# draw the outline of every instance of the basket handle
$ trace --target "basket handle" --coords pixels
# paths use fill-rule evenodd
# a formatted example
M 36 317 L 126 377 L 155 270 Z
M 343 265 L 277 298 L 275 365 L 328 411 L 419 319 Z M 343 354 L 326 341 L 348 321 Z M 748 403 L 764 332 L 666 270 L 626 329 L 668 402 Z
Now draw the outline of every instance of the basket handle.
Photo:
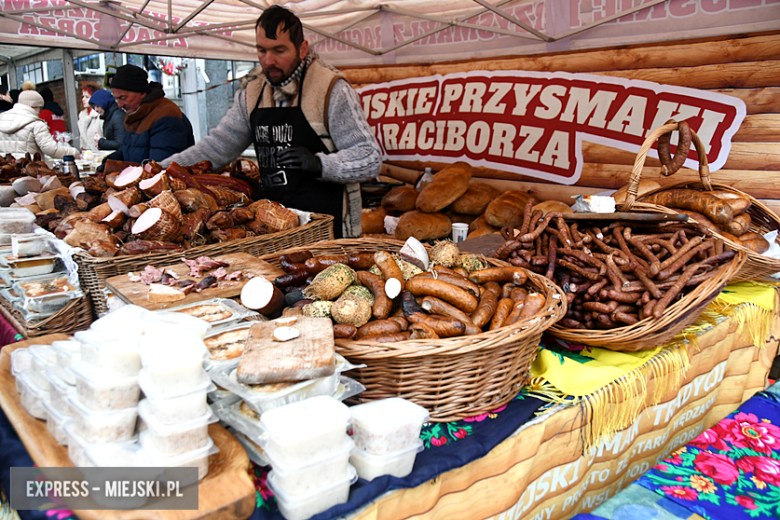
M 621 211 L 630 211 L 636 199 L 638 192 L 638 188 L 642 172 L 647 155 L 655 142 L 661 136 L 679 129 L 679 123 L 671 119 L 670 121 L 652 131 L 647 137 L 641 146 L 634 163 L 627 187 L 627 191 L 625 201 L 617 208 Z M 696 132 L 690 129 L 692 140 L 698 154 L 700 179 L 706 191 L 712 191 L 713 189 L 710 179 L 710 172 L 704 144 Z

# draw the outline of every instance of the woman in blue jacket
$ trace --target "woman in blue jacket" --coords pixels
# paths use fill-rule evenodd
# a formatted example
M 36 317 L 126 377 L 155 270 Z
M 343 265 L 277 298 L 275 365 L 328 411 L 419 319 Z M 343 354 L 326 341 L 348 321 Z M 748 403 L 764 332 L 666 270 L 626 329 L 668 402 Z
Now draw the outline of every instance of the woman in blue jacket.
M 99 150 L 119 150 L 123 141 L 125 112 L 117 104 L 112 94 L 105 90 L 96 90 L 90 98 L 90 105 L 100 114 L 103 121 L 103 137 L 98 139 L 96 144 Z

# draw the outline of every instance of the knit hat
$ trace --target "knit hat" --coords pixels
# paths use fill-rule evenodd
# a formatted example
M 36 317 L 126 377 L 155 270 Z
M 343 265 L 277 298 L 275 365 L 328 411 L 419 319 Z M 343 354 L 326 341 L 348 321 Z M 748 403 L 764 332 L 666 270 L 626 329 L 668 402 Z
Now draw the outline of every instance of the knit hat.
M 118 68 L 111 81 L 110 87 L 132 92 L 147 93 L 150 91 L 147 72 L 141 68 L 133 65 L 125 65 Z
M 106 90 L 101 89 L 95 91 L 90 98 L 89 103 L 100 107 L 104 110 L 108 110 L 108 109 L 114 101 L 114 97 Z
M 43 97 L 37 92 L 33 90 L 27 90 L 20 93 L 18 102 L 22 104 L 27 105 L 34 108 L 37 107 L 44 107 L 44 102 Z

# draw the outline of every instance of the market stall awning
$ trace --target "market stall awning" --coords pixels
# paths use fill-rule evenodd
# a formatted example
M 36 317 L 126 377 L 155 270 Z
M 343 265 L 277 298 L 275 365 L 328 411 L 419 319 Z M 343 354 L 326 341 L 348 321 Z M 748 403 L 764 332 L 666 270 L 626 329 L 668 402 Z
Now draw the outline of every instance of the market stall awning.
M 303 0 L 298 2 L 259 0 L 101 0 L 0 0 L 0 43 L 190 57 L 255 61 L 254 24 L 261 11 L 275 3 L 287 6 L 302 18 L 312 47 L 335 65 L 426 62 L 515 54 L 532 54 L 723 35 L 777 29 L 780 18 L 779 0 L 596 0 L 587 3 L 576 0 L 397 0 L 389 3 L 378 0 Z

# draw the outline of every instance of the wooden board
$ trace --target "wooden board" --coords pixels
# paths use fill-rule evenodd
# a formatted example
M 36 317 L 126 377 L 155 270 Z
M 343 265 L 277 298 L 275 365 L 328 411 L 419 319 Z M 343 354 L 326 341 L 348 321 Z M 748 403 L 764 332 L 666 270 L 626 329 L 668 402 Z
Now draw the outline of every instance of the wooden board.
M 241 270 L 243 274 L 241 280 L 220 281 L 217 287 L 207 289 L 199 293 L 191 292 L 183 299 L 174 302 L 164 303 L 149 302 L 147 298 L 149 287 L 141 282 L 132 282 L 126 274 L 111 277 L 106 280 L 106 287 L 125 302 L 137 305 L 152 310 L 156 310 L 184 305 L 214 298 L 229 298 L 239 295 L 241 290 L 248 280 L 246 275 L 263 276 L 272 281 L 277 277 L 285 274 L 283 270 L 255 257 L 247 253 L 232 253 L 224 255 L 217 256 L 213 258 L 230 262 L 230 266 L 226 268 L 228 274 L 237 270 Z M 190 270 L 186 264 L 180 262 L 172 265 L 155 267 L 171 271 L 179 275 L 181 280 L 194 278 L 189 276 Z M 210 271 L 206 271 L 198 281 L 206 277 Z
M 199 510 L 79 510 L 75 512 L 81 520 L 243 520 L 252 515 L 256 501 L 256 492 L 248 471 L 250 462 L 244 449 L 234 437 L 218 424 L 210 424 L 208 433 L 220 451 L 209 457 L 209 473 L 199 484 Z M 63 334 L 53 334 L 9 345 L 0 349 L 0 405 L 38 467 L 72 467 L 66 447 L 58 445 L 48 431 L 45 422 L 32 417 L 22 408 L 15 386 L 15 380 L 10 371 L 12 351 L 34 344 L 50 344 L 54 341 L 67 339 L 71 336 Z

